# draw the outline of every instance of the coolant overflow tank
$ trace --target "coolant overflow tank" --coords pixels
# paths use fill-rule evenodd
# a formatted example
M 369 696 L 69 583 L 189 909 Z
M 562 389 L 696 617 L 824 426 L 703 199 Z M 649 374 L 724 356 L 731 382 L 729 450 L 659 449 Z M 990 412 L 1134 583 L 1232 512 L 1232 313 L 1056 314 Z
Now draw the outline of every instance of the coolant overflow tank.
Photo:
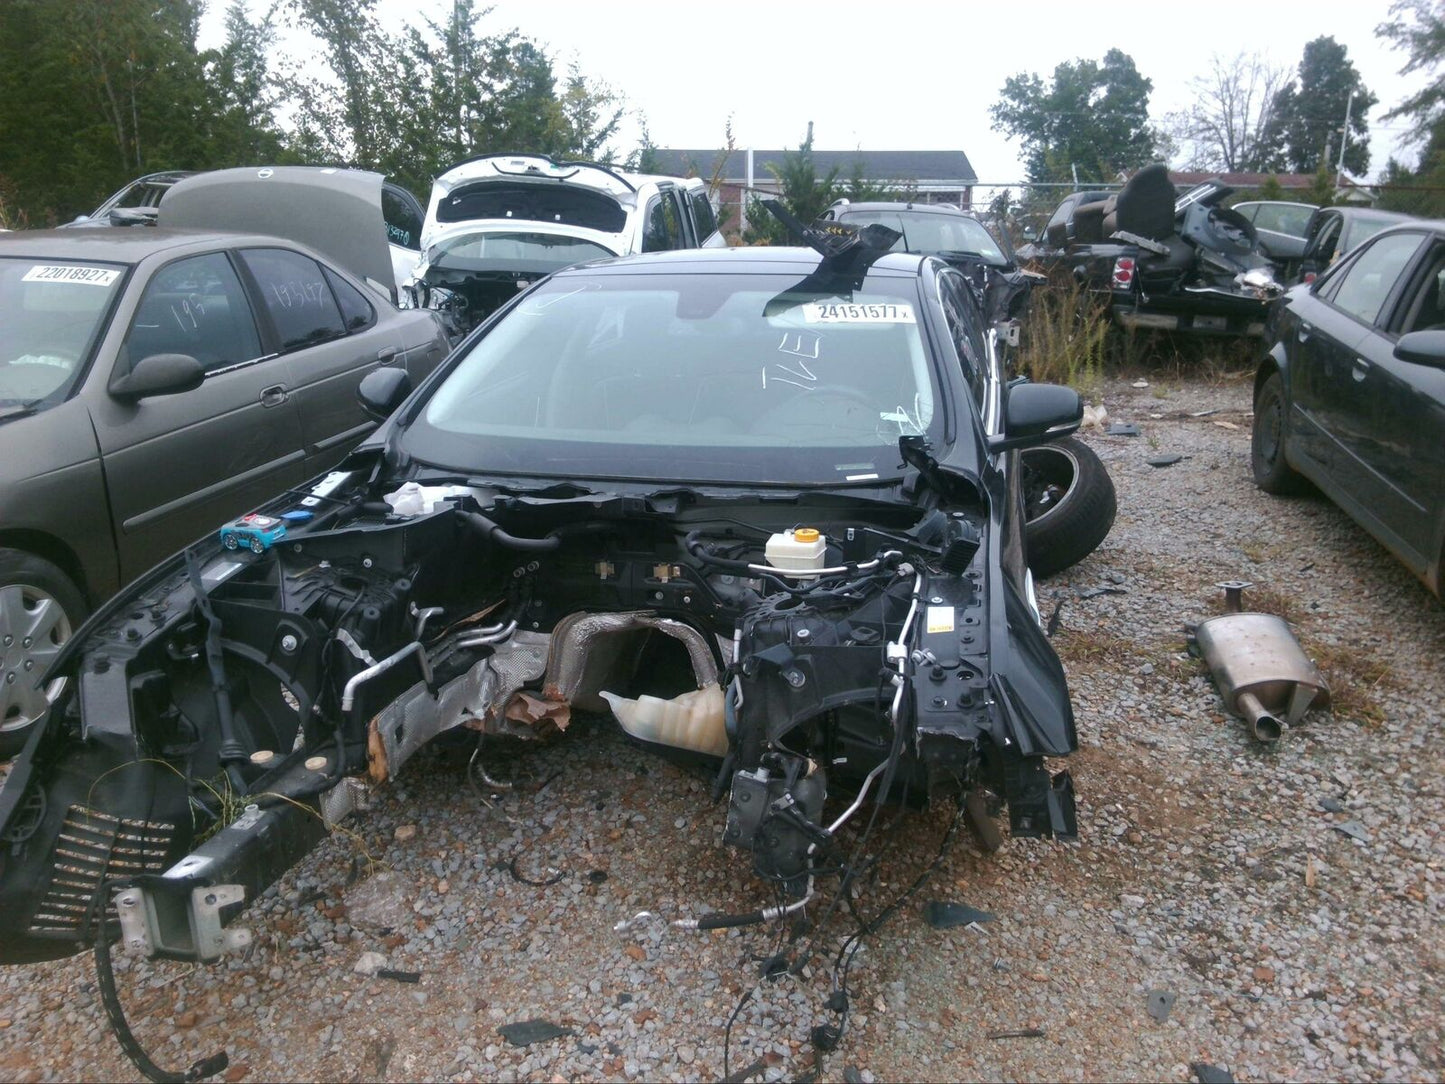
M 777 569 L 791 571 L 805 571 L 825 568 L 826 564 L 826 537 L 815 528 L 800 527 L 772 534 L 765 546 L 766 563 Z
M 1257 740 L 1276 741 L 1285 727 L 1296 723 L 1311 706 L 1329 707 L 1329 691 L 1314 664 L 1305 655 L 1284 619 L 1265 613 L 1230 613 L 1201 622 L 1196 629 L 1195 638 L 1228 710 L 1245 718 Z

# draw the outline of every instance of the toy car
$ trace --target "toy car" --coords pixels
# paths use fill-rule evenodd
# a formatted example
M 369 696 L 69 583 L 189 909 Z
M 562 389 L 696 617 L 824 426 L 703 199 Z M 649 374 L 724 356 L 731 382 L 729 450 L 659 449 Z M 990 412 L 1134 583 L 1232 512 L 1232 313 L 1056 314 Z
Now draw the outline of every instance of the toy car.
M 285 537 L 287 525 L 280 519 L 251 512 L 222 528 L 220 532 L 220 543 L 228 550 L 235 550 L 245 544 L 255 553 L 262 553 L 274 543 Z

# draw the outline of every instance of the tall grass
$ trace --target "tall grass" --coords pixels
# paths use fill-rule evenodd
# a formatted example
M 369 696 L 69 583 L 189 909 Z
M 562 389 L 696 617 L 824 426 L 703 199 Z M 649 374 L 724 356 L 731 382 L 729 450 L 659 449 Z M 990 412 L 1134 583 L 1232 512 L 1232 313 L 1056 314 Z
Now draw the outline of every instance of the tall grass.
M 1038 284 L 1033 290 L 1021 329 L 1017 368 L 1034 381 L 1069 385 L 1084 394 L 1096 391 L 1103 379 L 1110 329 L 1110 320 L 1104 303 L 1069 276 L 1061 280 Z

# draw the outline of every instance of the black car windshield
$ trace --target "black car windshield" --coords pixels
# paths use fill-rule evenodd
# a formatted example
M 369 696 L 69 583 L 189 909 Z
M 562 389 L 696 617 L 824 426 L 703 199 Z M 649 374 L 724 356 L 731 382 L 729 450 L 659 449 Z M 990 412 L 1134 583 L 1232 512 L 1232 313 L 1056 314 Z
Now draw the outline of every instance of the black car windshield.
M 937 448 L 943 431 L 937 378 L 921 328 L 916 279 L 869 274 L 860 287 L 795 274 L 569 273 L 541 285 L 473 346 L 411 422 L 403 438 L 406 451 L 423 462 L 467 472 L 720 483 L 832 484 L 873 482 L 901 474 L 897 441 L 901 435 L 929 434 Z
M 842 212 L 838 221 L 854 226 L 880 224 L 902 233 L 901 237 L 892 250 L 921 254 L 975 254 L 989 263 L 1002 266 L 1011 262 L 981 223 L 970 217 L 923 211 L 861 210 Z
M 77 379 L 116 293 L 121 289 L 125 267 L 91 260 L 84 263 L 26 257 L 0 257 L 0 407 L 50 404 L 64 399 Z
M 574 237 L 538 232 L 476 232 L 445 239 L 432 246 L 428 253 L 428 260 L 434 268 L 466 271 L 520 268 L 526 270 L 548 272 L 616 254 L 601 245 Z

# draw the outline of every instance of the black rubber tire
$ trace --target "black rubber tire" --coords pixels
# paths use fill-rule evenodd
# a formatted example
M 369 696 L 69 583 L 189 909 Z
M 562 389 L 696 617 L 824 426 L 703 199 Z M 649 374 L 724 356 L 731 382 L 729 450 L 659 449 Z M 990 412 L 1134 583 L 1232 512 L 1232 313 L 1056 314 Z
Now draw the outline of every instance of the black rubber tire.
M 1308 481 L 1289 466 L 1285 454 L 1288 419 L 1288 404 L 1281 375 L 1276 370 L 1266 378 L 1255 398 L 1251 442 L 1251 467 L 1256 485 L 1266 492 L 1277 495 L 1296 495 L 1308 490 Z
M 71 636 L 78 629 L 88 611 L 84 598 L 72 581 L 54 564 L 32 554 L 10 548 L 0 548 L 0 589 L 17 586 L 32 588 L 47 594 L 60 605 Z M 0 730 L 0 760 L 10 759 L 22 749 L 33 729 L 35 719 L 25 724 Z M 0 673 L 0 682 L 8 676 Z
M 1020 451 L 1020 465 L 1024 472 L 1025 502 L 1025 536 L 1028 565 L 1036 578 L 1044 578 L 1072 566 L 1094 551 L 1110 532 L 1117 510 L 1115 489 L 1106 469 L 1096 454 L 1083 441 L 1070 437 Z M 1038 499 L 1030 499 L 1042 479 L 1050 483 L 1056 494 L 1045 510 L 1038 510 Z

